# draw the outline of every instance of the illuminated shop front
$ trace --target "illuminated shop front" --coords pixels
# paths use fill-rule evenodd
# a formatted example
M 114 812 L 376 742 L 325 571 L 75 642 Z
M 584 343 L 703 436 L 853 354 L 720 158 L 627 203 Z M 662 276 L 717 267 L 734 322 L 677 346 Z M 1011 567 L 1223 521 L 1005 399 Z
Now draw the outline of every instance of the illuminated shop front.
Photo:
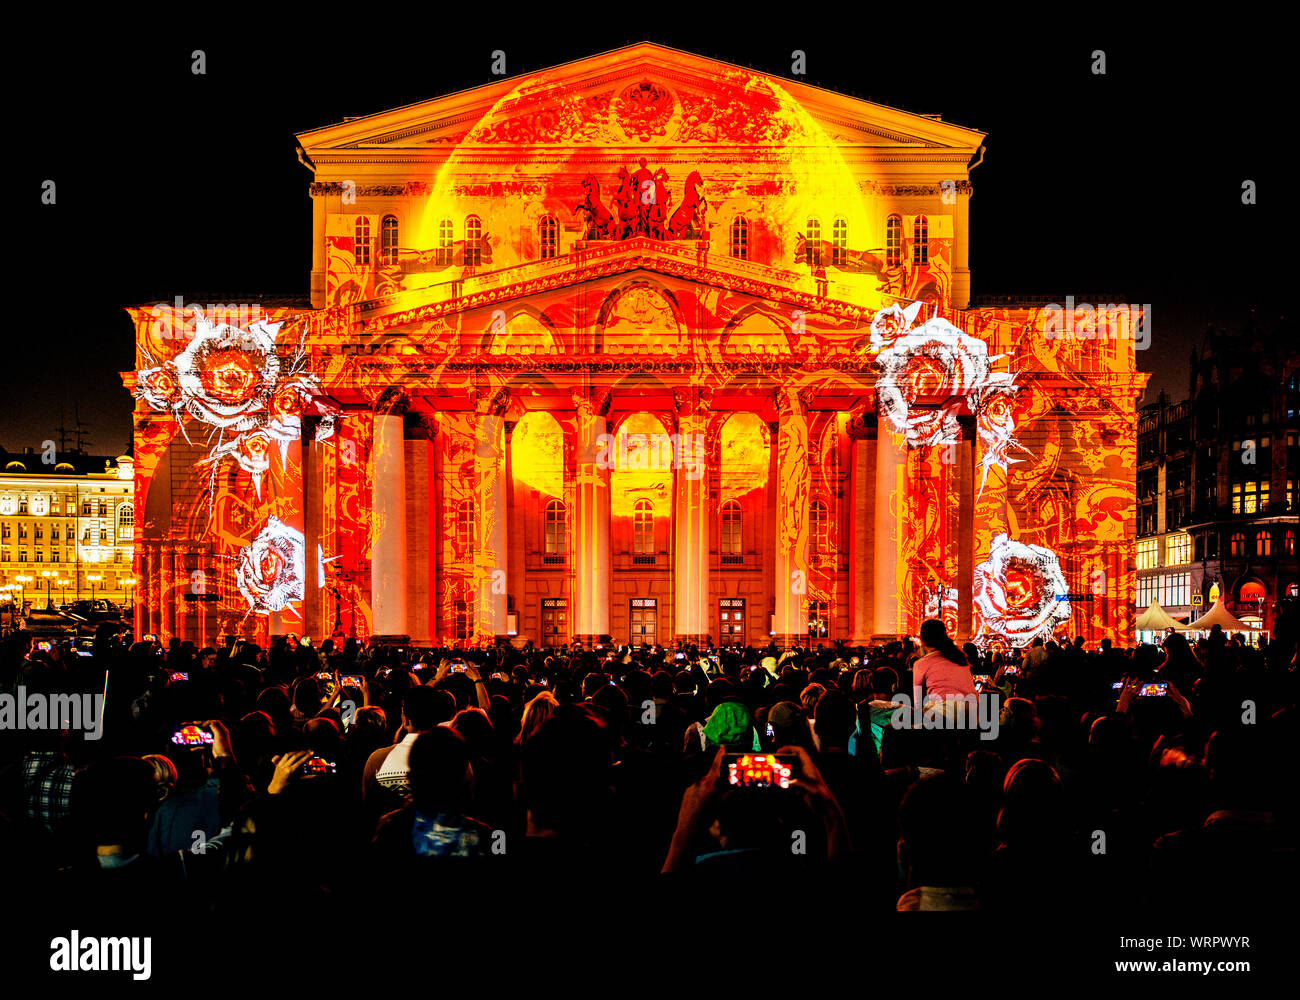
M 1052 309 L 1028 304 L 970 307 L 968 169 L 982 157 L 982 133 L 647 43 L 298 136 L 314 202 L 311 303 L 136 306 L 138 370 L 124 375 L 135 396 L 141 630 L 209 642 L 226 633 L 406 637 L 413 643 L 714 640 L 751 643 L 914 634 L 925 617 L 944 616 L 958 638 L 1008 646 L 1055 634 L 1131 640 L 1134 596 L 1136 402 L 1146 378 L 1135 370 L 1133 326 L 1089 314 L 1063 335 Z

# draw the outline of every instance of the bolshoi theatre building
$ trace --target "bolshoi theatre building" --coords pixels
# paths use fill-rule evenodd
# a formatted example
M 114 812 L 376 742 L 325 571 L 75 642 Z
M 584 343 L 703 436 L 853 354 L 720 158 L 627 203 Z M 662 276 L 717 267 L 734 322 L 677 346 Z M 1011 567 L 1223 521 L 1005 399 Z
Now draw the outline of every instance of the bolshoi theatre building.
M 421 644 L 714 641 L 724 644 L 854 641 L 915 633 L 926 617 L 944 617 L 956 638 L 1000 649 L 1054 636 L 1131 642 L 1134 610 L 1136 404 L 1147 379 L 1135 366 L 1137 309 L 1046 304 L 972 305 L 969 254 L 970 173 L 984 157 L 982 132 L 646 42 L 405 107 L 298 134 L 298 152 L 312 199 L 310 302 L 155 303 L 133 307 L 138 365 L 122 377 L 134 394 L 137 632 L 209 644 L 226 635 L 356 636 Z

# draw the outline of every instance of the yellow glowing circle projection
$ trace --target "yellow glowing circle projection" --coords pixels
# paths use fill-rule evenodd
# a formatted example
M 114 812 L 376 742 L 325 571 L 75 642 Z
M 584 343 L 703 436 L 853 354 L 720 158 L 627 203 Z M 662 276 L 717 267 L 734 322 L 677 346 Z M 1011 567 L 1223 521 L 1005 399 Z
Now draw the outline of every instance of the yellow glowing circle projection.
M 764 489 L 767 484 L 769 465 L 769 434 L 761 419 L 752 413 L 739 413 L 728 418 L 721 431 L 721 502 L 741 499 L 750 493 Z
M 649 501 L 653 510 L 664 516 L 670 511 L 675 461 L 682 443 L 679 436 L 669 434 L 659 419 L 649 413 L 639 412 L 630 415 L 624 420 L 598 456 L 598 463 L 608 465 L 611 478 L 611 516 L 632 518 L 639 500 Z
M 466 264 L 483 273 L 548 258 L 541 242 L 558 239 L 555 255 L 563 255 L 585 235 L 577 208 L 589 194 L 598 211 L 617 218 L 616 196 L 628 175 L 665 173 L 670 212 L 684 203 L 698 174 L 705 203 L 704 217 L 713 253 L 729 254 L 732 220 L 742 216 L 751 221 L 749 259 L 780 270 L 811 294 L 827 279 L 825 291 L 877 309 L 907 290 L 898 275 L 886 271 L 887 221 L 893 206 L 844 156 L 855 140 L 833 137 L 774 77 L 655 48 L 634 78 L 643 82 L 609 92 L 592 80 L 565 80 L 566 67 L 521 77 L 465 134 L 438 169 L 418 227 L 415 250 L 438 255 L 451 266 L 406 276 L 406 291 L 459 279 Z
M 526 488 L 533 489 L 546 497 L 563 500 L 563 432 L 557 420 L 549 413 L 538 411 L 527 413 L 514 429 L 511 441 L 511 471 L 516 482 Z

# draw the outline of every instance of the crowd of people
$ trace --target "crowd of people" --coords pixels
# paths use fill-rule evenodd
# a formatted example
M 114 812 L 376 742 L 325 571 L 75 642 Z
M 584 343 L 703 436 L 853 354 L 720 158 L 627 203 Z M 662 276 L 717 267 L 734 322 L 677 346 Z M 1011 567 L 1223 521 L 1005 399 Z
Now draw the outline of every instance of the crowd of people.
M 1216 633 L 1191 645 L 1180 635 L 1130 649 L 1043 640 L 1007 654 L 956 646 L 939 621 L 929 621 L 918 638 L 862 647 L 817 642 L 791 650 L 702 646 L 420 649 L 279 637 L 267 648 L 232 638 L 219 648 L 123 641 L 105 626 L 89 651 L 13 635 L 3 652 L 0 693 L 25 697 L 90 692 L 106 696 L 98 727 L 0 730 L 0 826 L 7 853 L 32 877 L 55 880 L 85 905 L 171 907 L 229 918 L 342 905 L 369 907 L 429 890 L 467 897 L 508 887 L 516 894 L 566 878 L 615 894 L 666 884 L 701 890 L 739 916 L 771 886 L 823 887 L 860 911 L 992 909 L 1004 912 L 1213 904 L 1247 907 L 1295 880 L 1296 663 L 1294 643 L 1251 648 Z M 973 696 L 989 707 L 984 726 L 948 725 L 947 705 Z M 732 782 L 759 758 L 778 766 L 755 784 Z M 940 710 L 928 718 L 899 711 L 905 700 Z

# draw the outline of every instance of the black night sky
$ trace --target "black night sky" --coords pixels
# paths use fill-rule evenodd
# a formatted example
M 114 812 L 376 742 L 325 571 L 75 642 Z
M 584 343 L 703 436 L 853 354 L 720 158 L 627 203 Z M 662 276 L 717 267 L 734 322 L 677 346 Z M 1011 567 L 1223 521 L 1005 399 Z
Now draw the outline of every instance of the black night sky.
M 693 4 L 691 24 L 681 8 L 654 8 L 659 31 L 612 8 L 455 26 L 436 7 L 389 16 L 300 12 L 292 31 L 209 16 L 192 28 L 171 15 L 154 28 L 133 27 L 123 20 L 25 37 L 14 56 L 30 73 L 9 86 L 17 117 L 22 274 L 8 342 L 16 351 L 0 411 L 0 445 L 11 451 L 38 446 L 77 411 L 89 427 L 91 453 L 120 453 L 129 441 L 131 401 L 117 373 L 133 366 L 132 331 L 121 305 L 181 295 L 200 301 L 228 301 L 237 296 L 306 295 L 310 265 L 310 174 L 295 158 L 295 132 L 457 91 L 489 80 L 491 50 L 505 49 L 511 76 L 646 38 L 787 77 L 795 47 L 807 52 L 807 82 L 986 131 L 987 154 L 971 178 L 973 294 L 1116 295 L 1153 306 L 1153 342 L 1138 363 L 1176 398 L 1186 394 L 1186 357 L 1209 323 L 1236 329 L 1254 307 L 1263 321 L 1281 314 L 1291 259 L 1280 139 L 1294 123 L 1288 32 L 1260 23 L 1143 29 L 1131 21 L 1090 15 L 1009 28 L 985 23 L 980 9 L 892 9 L 812 8 L 809 23 L 773 22 L 742 6 L 710 17 Z M 198 47 L 207 53 L 207 75 L 192 75 L 190 53 Z M 1091 73 L 1093 49 L 1106 50 L 1107 75 Z M 46 178 L 57 183 L 57 205 L 39 203 Z M 1258 205 L 1242 205 L 1242 182 L 1258 184 Z

